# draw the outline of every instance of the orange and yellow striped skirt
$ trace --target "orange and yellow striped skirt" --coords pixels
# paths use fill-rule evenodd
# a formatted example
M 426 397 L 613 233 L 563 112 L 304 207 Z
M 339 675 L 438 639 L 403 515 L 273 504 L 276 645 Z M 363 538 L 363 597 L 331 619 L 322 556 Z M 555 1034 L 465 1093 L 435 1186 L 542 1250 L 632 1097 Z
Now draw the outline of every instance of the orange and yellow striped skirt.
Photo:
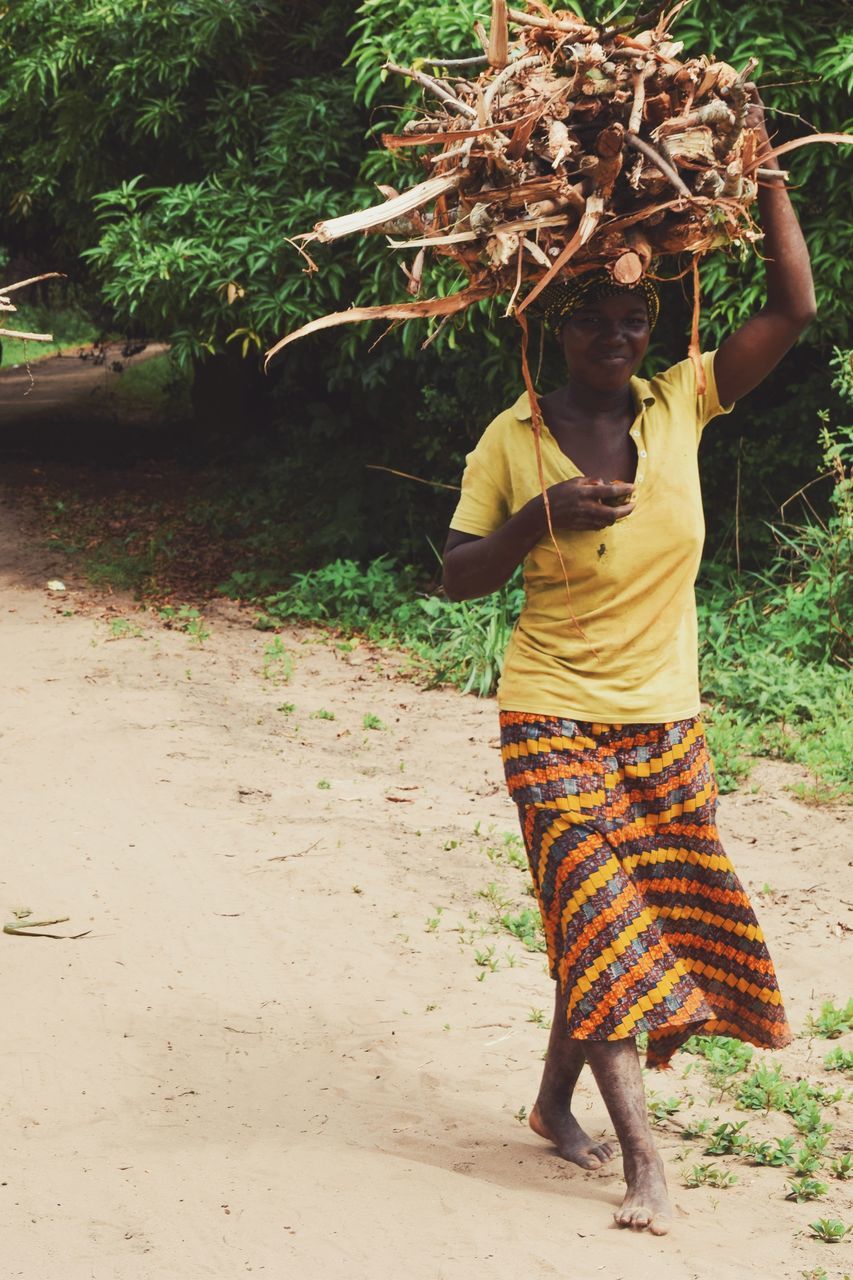
M 505 711 L 500 716 L 503 761 L 510 795 L 516 803 L 545 931 L 550 970 L 567 1000 L 568 1035 L 579 1040 L 616 1040 L 648 1032 L 647 1065 L 665 1066 L 677 1048 L 693 1033 L 728 1035 L 762 1047 L 780 1048 L 792 1040 L 773 966 L 752 906 L 721 845 L 715 821 L 717 788 L 702 726 L 698 718 L 663 724 L 605 725 Z

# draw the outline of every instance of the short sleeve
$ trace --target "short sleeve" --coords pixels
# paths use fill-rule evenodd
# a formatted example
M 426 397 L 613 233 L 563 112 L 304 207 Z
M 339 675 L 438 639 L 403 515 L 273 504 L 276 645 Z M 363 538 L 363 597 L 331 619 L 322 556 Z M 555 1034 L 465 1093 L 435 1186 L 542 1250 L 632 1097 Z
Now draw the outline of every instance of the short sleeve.
M 487 536 L 506 522 L 510 514 L 507 487 L 498 477 L 505 468 L 500 467 L 500 458 L 496 457 L 494 434 L 488 430 L 475 449 L 466 458 L 466 467 L 462 478 L 461 497 L 450 523 L 450 529 L 476 536 Z
M 703 353 L 701 359 L 705 373 L 706 385 L 705 393 L 698 397 L 700 412 L 700 431 L 710 421 L 717 416 L 729 414 L 734 407 L 734 403 L 726 406 L 721 405 L 719 398 L 714 366 L 716 351 Z
M 695 423 L 697 440 L 701 437 L 704 427 L 715 417 L 730 413 L 735 405 L 724 406 L 720 403 L 714 369 L 715 350 L 701 355 L 706 384 L 704 392 L 698 393 L 696 370 L 692 360 L 688 358 L 671 367 L 649 385 L 653 390 L 658 387 L 666 392 L 671 411 L 678 412 L 679 416 L 690 414 Z

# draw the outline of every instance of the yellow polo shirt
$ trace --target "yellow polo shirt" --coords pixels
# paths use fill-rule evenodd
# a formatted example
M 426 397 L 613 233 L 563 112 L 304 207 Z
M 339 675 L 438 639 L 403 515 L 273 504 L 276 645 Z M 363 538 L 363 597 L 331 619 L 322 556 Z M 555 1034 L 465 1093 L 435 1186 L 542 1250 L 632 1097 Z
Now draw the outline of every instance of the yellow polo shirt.
M 631 378 L 636 415 L 629 432 L 637 447 L 636 504 L 631 514 L 603 531 L 555 531 L 570 582 L 571 613 L 559 558 L 547 533 L 523 561 L 525 603 L 506 652 L 498 693 L 499 708 L 601 723 L 658 723 L 690 718 L 700 712 L 697 661 L 697 627 L 694 586 L 705 538 L 697 453 L 703 428 L 714 416 L 731 411 L 719 404 L 713 366 L 714 352 L 702 355 L 707 381 L 706 394 L 697 397 L 694 365 L 687 359 L 650 380 Z M 513 407 L 493 420 L 466 461 L 461 498 L 450 524 L 453 530 L 486 537 L 540 492 L 529 401 L 525 392 Z M 544 426 L 541 447 L 546 487 L 582 474 Z

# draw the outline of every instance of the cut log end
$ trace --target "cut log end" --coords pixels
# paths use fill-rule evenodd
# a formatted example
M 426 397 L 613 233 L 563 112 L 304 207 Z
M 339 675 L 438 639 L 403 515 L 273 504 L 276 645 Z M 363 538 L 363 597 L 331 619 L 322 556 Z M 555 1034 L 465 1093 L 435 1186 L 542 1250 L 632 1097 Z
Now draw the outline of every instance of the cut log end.
M 625 286 L 635 285 L 641 278 L 643 274 L 643 264 L 638 254 L 632 251 L 628 251 L 621 255 L 612 266 L 612 277 L 616 283 Z

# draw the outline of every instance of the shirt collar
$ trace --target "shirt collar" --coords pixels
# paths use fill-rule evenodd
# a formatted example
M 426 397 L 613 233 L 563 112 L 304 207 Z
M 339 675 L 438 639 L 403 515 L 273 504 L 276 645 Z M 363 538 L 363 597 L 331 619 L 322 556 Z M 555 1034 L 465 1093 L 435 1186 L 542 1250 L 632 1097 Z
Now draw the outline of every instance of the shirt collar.
M 630 384 L 635 405 L 639 412 L 655 403 L 655 395 L 651 392 L 649 381 L 635 376 L 630 379 Z M 530 421 L 532 416 L 528 393 L 525 390 L 512 407 L 512 413 L 519 422 Z

